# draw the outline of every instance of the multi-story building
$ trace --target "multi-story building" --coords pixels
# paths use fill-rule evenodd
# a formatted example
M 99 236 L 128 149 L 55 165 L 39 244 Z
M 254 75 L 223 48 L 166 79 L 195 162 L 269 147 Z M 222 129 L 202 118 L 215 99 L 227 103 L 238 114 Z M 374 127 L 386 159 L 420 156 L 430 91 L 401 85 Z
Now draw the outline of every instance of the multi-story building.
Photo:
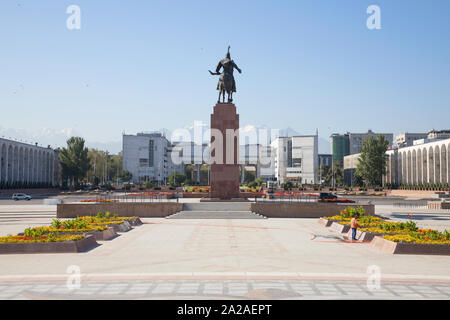
M 123 135 L 123 169 L 129 171 L 132 175 L 133 182 L 136 183 L 147 181 L 154 181 L 160 183 L 166 183 L 171 173 L 175 172 L 184 173 L 184 165 L 181 163 L 174 163 L 172 160 L 172 154 L 173 146 L 165 136 L 158 132 L 151 133 L 139 133 L 136 135 Z
M 446 139 L 450 138 L 450 130 L 431 130 L 428 134 L 426 138 L 431 139 Z
M 318 182 L 318 135 L 310 135 L 308 136 L 278 137 L 271 144 L 272 152 L 274 155 L 274 170 L 275 176 L 278 182 L 283 183 L 289 180 L 293 181 L 297 181 L 303 184 L 314 184 Z
M 392 146 L 393 142 L 393 134 L 391 133 L 375 133 L 370 130 L 367 131 L 369 132 L 363 133 L 349 133 L 349 146 L 350 154 L 356 154 L 361 152 L 362 145 L 364 141 L 365 140 L 370 137 L 372 137 L 376 138 L 379 136 L 384 136 L 384 137 L 388 142 L 388 146 Z
M 260 177 L 264 180 L 274 180 L 275 175 L 274 164 L 274 155 L 270 146 L 266 146 L 259 144 L 247 144 L 245 145 L 240 145 L 239 154 L 239 163 L 241 166 L 241 182 L 245 181 L 244 180 L 244 170 L 254 171 L 256 178 Z
M 340 135 L 342 134 L 332 134 L 330 138 L 331 139 L 332 159 L 341 163 L 342 164 L 344 157 L 350 154 L 349 136 L 348 132 L 347 134 Z
M 357 154 L 349 155 L 344 157 L 343 166 L 343 172 L 344 176 L 343 177 L 343 181 L 344 185 L 351 186 L 353 186 L 353 180 L 357 165 L 358 165 L 360 156 L 362 154 L 358 153 Z
M 426 139 L 428 134 L 426 133 L 402 133 L 397 135 L 395 141 L 398 147 L 401 148 L 411 146 L 413 145 L 415 140 Z
M 318 154 L 318 161 L 319 167 L 323 165 L 330 167 L 332 166 L 332 155 L 330 154 Z
M 49 186 L 55 186 L 61 184 L 61 171 L 59 159 L 59 149 L 51 149 L 49 145 L 47 148 L 29 144 L 1 138 L 0 139 L 0 183 L 7 185 L 20 184 L 24 186 L 32 186 L 38 184 L 45 184 Z
M 331 142 L 333 161 L 339 161 L 342 165 L 345 156 L 360 153 L 364 140 L 370 137 L 384 136 L 388 142 L 391 147 L 393 143 L 393 133 L 375 133 L 369 129 L 366 133 L 347 133 L 342 135 L 340 134 L 335 134 L 331 135 Z

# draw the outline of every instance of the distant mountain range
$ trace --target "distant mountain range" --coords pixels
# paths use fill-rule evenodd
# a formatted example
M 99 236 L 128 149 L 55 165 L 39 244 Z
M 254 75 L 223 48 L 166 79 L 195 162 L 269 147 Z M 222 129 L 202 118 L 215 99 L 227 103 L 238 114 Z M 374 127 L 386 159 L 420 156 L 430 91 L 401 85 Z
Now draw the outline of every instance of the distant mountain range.
M 19 129 L 4 128 L 0 126 L 0 137 L 3 138 L 17 141 L 34 145 L 37 142 L 39 146 L 47 147 L 49 144 L 52 148 L 65 147 L 67 139 L 73 136 L 79 136 L 83 137 L 83 135 L 71 128 L 59 129 L 59 130 L 47 128 L 43 128 L 37 131 L 28 130 L 23 128 Z M 122 141 L 100 142 L 92 141 L 85 138 L 87 147 L 110 151 L 111 154 L 118 154 L 122 149 Z
M 73 136 L 79 136 L 84 137 L 81 133 L 71 128 L 57 129 L 44 128 L 34 131 L 21 128 L 17 129 L 6 128 L 0 127 L 0 137 L 31 144 L 39 143 L 37 144 L 45 147 L 49 145 L 53 148 L 62 147 L 66 146 L 66 140 Z M 85 137 L 87 147 L 108 151 L 112 154 L 116 154 L 122 151 L 122 141 L 115 141 L 103 142 L 93 141 Z M 289 127 L 277 130 L 279 131 L 274 130 L 273 137 L 280 136 L 294 136 L 302 134 Z M 319 137 L 319 153 L 331 153 L 330 142 L 326 139 Z M 258 126 L 252 125 L 247 125 L 242 128 L 243 132 L 247 132 L 265 130 L 269 133 L 271 128 L 265 125 Z M 209 139 L 207 131 L 209 124 L 202 123 L 198 123 L 200 129 L 204 136 L 203 141 L 207 143 Z M 173 130 L 163 128 L 155 131 L 163 132 L 166 137 L 171 141 Z M 194 126 L 187 126 L 181 129 L 187 130 L 193 138 Z M 310 135 L 315 133 L 306 133 Z

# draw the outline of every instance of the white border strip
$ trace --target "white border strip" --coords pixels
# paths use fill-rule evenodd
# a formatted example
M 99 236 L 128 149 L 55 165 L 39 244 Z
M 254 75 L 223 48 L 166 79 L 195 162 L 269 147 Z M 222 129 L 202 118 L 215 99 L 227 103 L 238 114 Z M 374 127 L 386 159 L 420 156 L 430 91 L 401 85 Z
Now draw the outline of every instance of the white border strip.
M 150 279 L 155 278 L 178 278 L 182 277 L 189 278 L 245 278 L 249 279 L 258 278 L 278 279 L 285 278 L 310 279 L 325 279 L 348 280 L 357 279 L 366 280 L 370 275 L 366 273 L 314 273 L 292 272 L 159 272 L 153 273 L 82 273 L 79 275 L 82 279 L 89 280 L 93 280 L 100 278 L 103 280 L 109 280 L 129 278 L 146 278 Z M 401 274 L 388 274 L 380 273 L 381 280 L 413 280 L 436 281 L 450 281 L 450 275 L 417 275 L 413 274 L 409 275 Z M 66 279 L 74 274 L 29 274 L 27 275 L 0 275 L 0 281 L 17 280 L 15 281 L 26 280 L 49 280 Z

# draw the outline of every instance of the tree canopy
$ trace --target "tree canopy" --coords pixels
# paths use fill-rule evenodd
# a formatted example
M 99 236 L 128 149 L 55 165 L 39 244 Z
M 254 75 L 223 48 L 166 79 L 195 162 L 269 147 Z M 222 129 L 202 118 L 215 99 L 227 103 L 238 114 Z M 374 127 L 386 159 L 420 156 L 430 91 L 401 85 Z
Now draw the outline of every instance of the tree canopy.
M 181 186 L 181 185 L 186 179 L 186 175 L 178 173 L 179 172 L 173 172 L 169 177 L 169 184 L 173 187 L 177 187 Z
M 62 148 L 60 152 L 60 162 L 61 164 L 63 177 L 66 179 L 70 179 L 73 184 L 77 185 L 80 179 L 84 178 L 90 167 L 88 155 L 88 149 L 85 145 L 85 140 L 80 137 L 72 137 L 67 140 L 67 148 Z
M 376 186 L 381 186 L 382 182 L 382 175 L 385 174 L 386 168 L 386 163 L 387 157 L 386 152 L 389 144 L 385 137 L 380 135 L 375 139 L 374 137 L 370 137 L 364 140 L 362 145 L 360 158 L 357 166 L 355 174 L 363 180 L 366 185 L 375 187 Z

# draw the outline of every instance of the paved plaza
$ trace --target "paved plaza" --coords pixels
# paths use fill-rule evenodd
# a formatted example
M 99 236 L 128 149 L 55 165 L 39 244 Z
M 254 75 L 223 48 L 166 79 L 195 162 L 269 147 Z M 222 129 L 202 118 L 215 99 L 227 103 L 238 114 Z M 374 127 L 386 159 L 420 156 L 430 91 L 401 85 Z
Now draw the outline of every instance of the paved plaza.
M 79 299 L 92 298 L 157 299 L 180 298 L 213 299 L 359 299 L 450 299 L 450 256 L 390 255 L 373 248 L 367 243 L 352 243 L 345 241 L 341 235 L 318 224 L 316 219 L 185 219 L 144 218 L 142 225 L 109 241 L 101 241 L 97 247 L 87 252 L 75 254 L 16 254 L 0 256 L 0 299 L 33 299 L 56 298 Z M 55 207 L 40 204 L 20 205 L 0 205 L 0 235 L 17 233 L 28 227 L 48 224 L 55 216 Z M 430 226 L 450 229 L 450 216 L 444 212 L 420 212 L 413 215 L 419 226 Z M 380 206 L 376 212 L 395 219 L 410 219 L 408 210 Z M 70 290 L 66 284 L 72 273 L 68 273 L 68 266 L 76 266 L 80 271 L 80 287 Z M 367 269 L 374 268 L 380 271 L 380 286 L 374 289 L 366 286 L 371 274 Z
M 450 299 L 450 283 L 384 282 L 378 290 L 368 290 L 365 282 L 357 281 L 301 280 L 223 280 L 199 280 L 179 279 L 177 280 L 138 280 L 92 281 L 82 282 L 80 289 L 69 289 L 64 281 L 54 281 L 15 283 L 0 283 L 0 299 L 22 300 L 27 299 L 155 299 L 305 299 L 398 299 Z

